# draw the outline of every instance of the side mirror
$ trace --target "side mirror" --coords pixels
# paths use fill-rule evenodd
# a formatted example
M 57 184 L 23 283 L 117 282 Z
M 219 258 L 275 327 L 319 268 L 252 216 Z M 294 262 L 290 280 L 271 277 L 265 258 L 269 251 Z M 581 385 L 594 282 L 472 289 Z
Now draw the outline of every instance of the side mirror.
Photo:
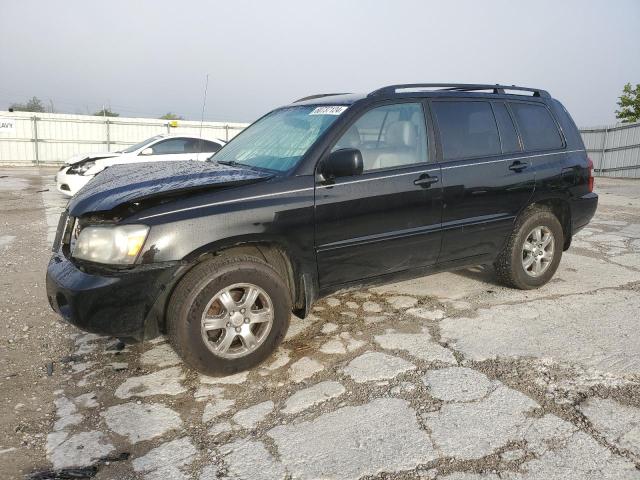
M 330 180 L 341 177 L 359 175 L 363 173 L 363 159 L 360 150 L 351 148 L 347 148 L 337 150 L 331 153 L 323 160 L 321 172 L 325 179 Z
M 144 149 L 140 152 L 140 155 L 146 156 L 148 155 L 152 155 L 153 153 L 153 149 L 150 147 L 148 147 Z

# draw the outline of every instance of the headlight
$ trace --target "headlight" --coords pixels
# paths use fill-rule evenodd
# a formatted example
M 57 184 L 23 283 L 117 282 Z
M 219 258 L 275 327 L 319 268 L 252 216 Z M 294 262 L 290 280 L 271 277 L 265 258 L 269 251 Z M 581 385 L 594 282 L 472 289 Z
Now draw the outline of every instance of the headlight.
M 142 248 L 150 228 L 143 225 L 124 225 L 122 226 L 87 226 L 80 231 L 72 254 L 75 258 L 104 264 L 119 265 L 128 265 L 133 264 Z
M 90 169 L 95 165 L 95 161 L 86 161 L 88 162 L 81 163 L 77 165 L 72 165 L 67 172 L 69 174 L 74 174 L 83 175 Z

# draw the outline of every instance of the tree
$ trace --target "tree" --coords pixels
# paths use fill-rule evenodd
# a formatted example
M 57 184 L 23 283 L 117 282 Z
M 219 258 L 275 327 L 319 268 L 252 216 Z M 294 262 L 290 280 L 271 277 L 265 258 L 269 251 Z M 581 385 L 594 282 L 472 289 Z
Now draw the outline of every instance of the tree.
M 617 105 L 622 108 L 615 111 L 616 115 L 616 118 L 622 121 L 622 123 L 631 123 L 640 121 L 640 84 L 637 84 L 633 89 L 631 83 L 628 83 L 624 86 L 622 95 L 619 98 Z
M 119 114 L 110 110 L 110 108 L 105 108 L 93 113 L 94 116 L 113 117 L 119 117 Z
M 39 113 L 45 112 L 45 108 L 40 99 L 34 96 L 30 99 L 24 104 L 20 103 L 14 103 L 8 108 L 14 111 L 33 112 L 41 112 Z
M 184 118 L 182 116 L 175 114 L 171 112 L 169 112 L 164 115 L 158 118 L 165 120 L 184 120 Z

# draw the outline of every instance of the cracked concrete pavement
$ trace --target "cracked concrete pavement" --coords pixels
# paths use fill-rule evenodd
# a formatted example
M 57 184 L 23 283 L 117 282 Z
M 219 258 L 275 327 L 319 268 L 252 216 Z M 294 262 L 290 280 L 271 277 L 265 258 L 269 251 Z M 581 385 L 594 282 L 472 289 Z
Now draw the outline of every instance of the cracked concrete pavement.
M 279 351 L 255 370 L 221 378 L 204 377 L 186 369 L 164 338 L 118 350 L 114 339 L 83 333 L 58 321 L 46 304 L 42 279 L 58 211 L 64 202 L 53 189 L 51 170 L 3 169 L 0 181 L 2 275 L 5 292 L 0 304 L 5 321 L 2 342 L 0 478 L 13 478 L 42 469 L 96 465 L 98 479 L 306 479 L 417 478 L 459 480 L 492 479 L 640 479 L 640 181 L 596 179 L 601 201 L 595 220 L 576 237 L 552 282 L 538 291 L 514 291 L 496 284 L 490 267 L 478 267 L 379 287 L 340 293 L 318 303 L 309 319 L 292 319 L 292 327 Z M 47 376 L 47 362 L 53 362 L 53 375 Z M 130 458 L 117 461 L 124 452 Z

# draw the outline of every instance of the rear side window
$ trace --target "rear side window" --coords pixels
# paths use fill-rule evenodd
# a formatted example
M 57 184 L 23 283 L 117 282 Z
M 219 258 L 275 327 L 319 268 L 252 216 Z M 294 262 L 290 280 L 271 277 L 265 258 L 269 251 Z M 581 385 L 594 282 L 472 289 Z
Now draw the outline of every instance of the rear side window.
M 505 103 L 492 103 L 497 123 L 500 136 L 500 140 L 503 153 L 512 153 L 521 151 L 521 150 L 517 135 L 513 122 L 507 109 Z
M 215 142 L 213 142 L 201 139 L 193 138 L 194 139 L 189 139 L 184 148 L 184 153 L 215 153 L 222 147 Z
M 521 103 L 511 103 L 510 106 L 517 122 L 525 149 L 530 151 L 545 150 L 561 148 L 564 144 L 560 133 L 549 111 L 545 106 Z
M 210 152 L 214 153 L 221 149 L 221 145 L 215 142 L 207 141 L 198 141 L 198 152 Z
M 202 143 L 202 140 L 196 139 L 189 139 L 184 145 L 184 153 L 198 153 L 199 151 L 200 144 Z
M 489 102 L 463 101 L 437 101 L 432 103 L 438 122 L 443 150 L 444 160 L 451 160 L 469 157 L 484 156 L 492 155 L 501 153 L 500 142 L 496 122 Z
M 175 154 L 181 154 L 188 153 L 190 146 L 193 142 L 189 139 L 183 138 L 173 138 L 171 139 L 165 140 L 157 143 L 152 146 L 153 153 L 154 155 Z

